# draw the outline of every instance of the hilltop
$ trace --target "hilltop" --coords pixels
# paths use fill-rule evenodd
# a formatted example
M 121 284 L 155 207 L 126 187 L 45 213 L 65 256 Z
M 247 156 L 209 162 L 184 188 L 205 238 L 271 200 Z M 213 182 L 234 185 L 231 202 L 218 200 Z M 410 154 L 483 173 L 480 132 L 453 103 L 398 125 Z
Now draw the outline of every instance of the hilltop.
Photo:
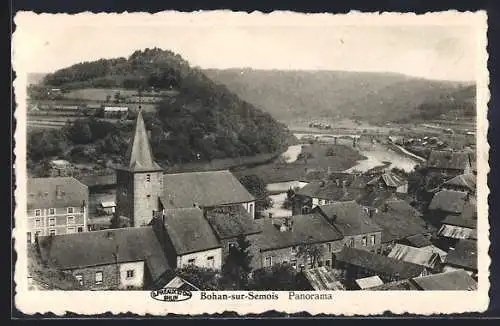
M 152 89 L 156 91 L 175 90 L 175 96 L 167 96 L 160 100 L 153 111 L 145 115 L 146 124 L 151 132 L 152 147 L 158 161 L 165 166 L 195 161 L 207 161 L 215 159 L 249 156 L 264 153 L 273 153 L 284 148 L 292 137 L 286 126 L 278 122 L 269 114 L 242 100 L 222 85 L 218 85 L 208 78 L 201 70 L 192 67 L 180 56 L 172 52 L 155 48 L 135 52 L 128 58 L 105 59 L 77 64 L 46 75 L 38 87 L 58 87 L 64 92 L 86 89 L 105 88 L 116 88 L 147 92 Z M 119 122 L 99 121 L 93 118 L 83 118 L 70 123 L 66 127 L 59 130 L 47 130 L 35 131 L 30 135 L 28 147 L 29 158 L 33 161 L 40 161 L 54 156 L 67 158 L 77 162 L 107 160 L 119 161 L 131 132 L 130 124 Z
M 217 70 L 209 69 L 204 71 L 206 75 L 215 81 L 225 85 L 241 98 L 267 111 L 280 121 L 289 122 L 299 117 L 318 118 L 355 119 L 378 123 L 387 121 L 402 122 L 440 118 L 442 114 L 447 115 L 463 116 L 475 114 L 475 84 L 467 83 L 430 80 L 392 73 L 348 72 L 344 71 L 293 71 L 238 69 Z

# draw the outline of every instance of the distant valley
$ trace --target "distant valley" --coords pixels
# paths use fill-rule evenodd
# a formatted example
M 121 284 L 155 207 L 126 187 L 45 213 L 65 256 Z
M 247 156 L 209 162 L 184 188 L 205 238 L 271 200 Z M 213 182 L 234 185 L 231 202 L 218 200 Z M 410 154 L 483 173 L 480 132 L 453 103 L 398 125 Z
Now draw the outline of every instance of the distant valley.
M 306 118 L 313 120 L 323 118 L 363 120 L 371 123 L 419 121 L 438 118 L 475 116 L 475 84 L 468 83 L 429 80 L 391 73 L 348 72 L 334 71 L 291 71 L 238 69 L 216 70 L 210 69 L 203 72 L 211 79 L 226 86 L 231 91 L 244 100 L 270 113 L 277 119 L 285 123 L 289 123 L 297 119 Z

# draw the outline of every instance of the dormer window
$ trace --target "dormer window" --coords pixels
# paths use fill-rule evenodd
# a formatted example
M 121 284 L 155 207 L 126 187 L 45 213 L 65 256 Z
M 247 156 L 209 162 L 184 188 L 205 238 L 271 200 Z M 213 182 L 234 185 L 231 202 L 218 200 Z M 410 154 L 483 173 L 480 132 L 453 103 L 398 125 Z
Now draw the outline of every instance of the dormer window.
M 68 207 L 67 210 L 68 215 L 69 214 L 73 214 L 74 210 L 74 208 L 72 207 Z
M 49 208 L 49 215 L 55 215 L 55 208 Z

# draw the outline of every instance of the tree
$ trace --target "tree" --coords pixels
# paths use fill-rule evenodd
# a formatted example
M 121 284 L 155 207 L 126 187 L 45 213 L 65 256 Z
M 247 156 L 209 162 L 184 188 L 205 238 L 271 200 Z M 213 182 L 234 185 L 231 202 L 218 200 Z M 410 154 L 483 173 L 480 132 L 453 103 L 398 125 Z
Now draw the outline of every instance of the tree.
M 243 185 L 256 199 L 255 205 L 256 207 L 256 212 L 259 214 L 264 210 L 271 207 L 272 204 L 267 189 L 266 184 L 263 179 L 256 175 L 248 175 L 240 178 L 239 180 Z
M 67 133 L 68 137 L 73 143 L 78 144 L 89 144 L 92 140 L 92 133 L 91 128 L 86 119 L 78 119 L 71 124 L 67 129 Z
M 250 265 L 252 257 L 249 252 L 250 243 L 243 234 L 237 237 L 237 245 L 231 247 L 222 269 L 223 278 L 226 285 L 230 288 L 241 290 L 248 288 L 248 277 L 252 267 Z
M 295 192 L 291 187 L 287 192 L 287 196 L 283 203 L 282 208 L 286 209 L 290 209 L 292 207 L 293 203 L 293 199 L 295 196 Z
M 304 243 L 298 246 L 297 255 L 297 257 L 301 257 L 306 261 L 310 260 L 312 268 L 316 267 L 318 260 L 322 257 L 323 253 L 323 248 L 319 245 L 312 243 L 312 237 L 309 237 Z
M 251 274 L 253 274 L 252 278 L 250 282 L 250 289 L 255 290 L 267 291 L 271 290 L 280 291 L 286 291 L 293 290 L 297 289 L 295 271 L 291 265 L 287 264 L 276 264 L 271 267 L 257 269 Z

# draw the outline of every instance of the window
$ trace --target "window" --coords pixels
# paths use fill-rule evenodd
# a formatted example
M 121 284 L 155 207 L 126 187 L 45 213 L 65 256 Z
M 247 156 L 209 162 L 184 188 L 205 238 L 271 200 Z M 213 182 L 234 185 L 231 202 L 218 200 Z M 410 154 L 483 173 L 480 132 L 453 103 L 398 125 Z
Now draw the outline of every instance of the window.
M 134 272 L 136 271 L 132 270 L 127 270 L 126 273 L 126 278 L 133 278 L 134 276 Z
M 307 206 L 303 206 L 301 210 L 301 213 L 304 214 L 308 214 L 310 212 L 310 208 Z
M 41 219 L 35 219 L 35 227 L 41 227 L 42 226 Z
M 79 284 L 82 285 L 83 285 L 83 275 L 81 274 L 76 274 L 75 277 Z
M 49 235 L 51 236 L 55 236 L 56 234 L 56 230 L 55 229 L 51 229 L 50 231 L 49 229 Z
M 146 176 L 146 182 L 150 182 L 151 180 L 151 176 L 152 175 L 148 174 Z
M 194 264 L 196 259 L 194 258 L 190 259 L 188 259 L 188 264 L 193 265 Z
M 85 206 L 81 206 L 80 209 L 80 213 L 84 213 L 85 211 Z
M 31 243 L 31 232 L 27 232 L 27 242 L 30 243 Z
M 297 266 L 297 260 L 296 259 L 292 259 L 291 261 L 291 265 L 295 270 Z
M 214 256 L 211 256 L 207 257 L 208 266 L 213 267 L 214 267 Z
M 41 210 L 40 209 L 36 209 L 35 212 L 35 216 L 41 216 Z
M 75 228 L 73 227 L 68 227 L 67 229 L 67 233 L 70 234 L 75 233 Z
M 330 260 L 326 260 L 325 262 L 325 266 L 330 267 L 331 263 L 330 265 Z
M 307 261 L 307 265 L 308 263 L 309 268 L 313 268 L 313 260 L 311 256 L 308 256 Z
M 98 284 L 102 284 L 103 282 L 103 272 L 101 271 L 99 271 L 95 273 L 95 283 Z
M 347 246 L 350 247 L 354 247 L 354 238 L 350 238 L 347 242 Z
M 151 196 L 149 193 L 146 197 L 149 199 Z
M 296 255 L 298 250 L 296 246 L 292 246 L 291 249 L 291 251 L 292 255 Z
M 55 226 L 56 223 L 56 219 L 54 218 L 49 218 L 49 226 Z
M 35 236 L 36 238 L 40 236 L 41 235 L 41 231 L 39 230 L 35 232 Z
M 370 243 L 371 245 L 375 245 L 375 241 L 376 237 L 375 235 L 371 235 L 370 238 Z
M 362 244 L 363 246 L 367 246 L 367 237 L 365 236 L 363 236 L 362 240 Z
M 270 267 L 272 266 L 272 257 L 266 257 L 265 260 L 265 266 Z
M 74 216 L 68 216 L 67 219 L 67 224 L 71 225 L 74 224 Z
M 327 244 L 328 252 L 332 252 L 332 247 L 331 243 L 329 243 Z
M 78 227 L 77 230 L 77 232 L 80 232 L 78 233 L 83 232 L 83 227 Z
M 49 215 L 55 215 L 55 208 L 49 208 Z
M 74 208 L 72 207 L 68 207 L 67 210 L 68 215 L 69 214 L 73 214 L 74 212 Z

